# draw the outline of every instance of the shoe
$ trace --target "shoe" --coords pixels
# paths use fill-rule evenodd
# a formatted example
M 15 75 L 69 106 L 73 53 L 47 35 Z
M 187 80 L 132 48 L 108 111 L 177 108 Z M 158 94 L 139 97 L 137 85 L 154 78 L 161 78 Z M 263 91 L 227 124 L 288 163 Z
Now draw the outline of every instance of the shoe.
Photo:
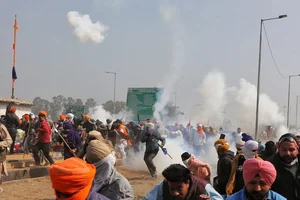
M 157 179 L 157 175 L 155 174 L 151 176 L 155 179 Z

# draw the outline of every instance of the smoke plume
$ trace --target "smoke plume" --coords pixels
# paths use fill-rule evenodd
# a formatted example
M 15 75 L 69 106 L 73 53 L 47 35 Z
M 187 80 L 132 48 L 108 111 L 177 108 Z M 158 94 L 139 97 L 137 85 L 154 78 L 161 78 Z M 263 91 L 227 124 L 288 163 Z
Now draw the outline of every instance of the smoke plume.
M 226 129 L 234 130 L 238 127 L 241 127 L 243 131 L 253 135 L 255 126 L 256 96 L 256 86 L 241 78 L 238 87 L 230 87 L 226 86 L 224 75 L 217 71 L 209 73 L 204 79 L 199 91 L 201 100 L 201 105 L 195 109 L 198 111 L 192 114 L 193 123 L 202 123 L 214 126 L 222 126 Z M 285 119 L 284 114 L 280 112 L 279 107 L 267 94 L 260 94 L 259 121 L 259 132 L 262 132 L 267 125 L 271 125 L 276 127 L 279 134 L 283 134 L 286 129 L 283 125 Z
M 98 44 L 104 41 L 105 37 L 104 33 L 108 28 L 107 26 L 98 21 L 94 23 L 91 20 L 89 15 L 83 15 L 76 11 L 72 11 L 68 12 L 67 17 L 69 23 L 74 29 L 73 33 L 79 38 L 81 42 L 85 43 L 86 42 L 91 41 L 96 44 Z
M 166 1 L 160 8 L 160 12 L 162 16 L 164 21 L 170 26 L 172 42 L 171 50 L 172 56 L 172 60 L 170 66 L 170 71 L 164 78 L 164 82 L 157 87 L 163 88 L 163 92 L 158 96 L 158 100 L 154 106 L 154 118 L 160 120 L 162 115 L 166 114 L 165 108 L 170 101 L 171 93 L 176 82 L 178 81 L 184 61 L 185 55 L 183 37 L 184 39 L 185 33 L 183 23 L 182 23 L 178 14 L 175 15 L 176 7 L 170 4 Z

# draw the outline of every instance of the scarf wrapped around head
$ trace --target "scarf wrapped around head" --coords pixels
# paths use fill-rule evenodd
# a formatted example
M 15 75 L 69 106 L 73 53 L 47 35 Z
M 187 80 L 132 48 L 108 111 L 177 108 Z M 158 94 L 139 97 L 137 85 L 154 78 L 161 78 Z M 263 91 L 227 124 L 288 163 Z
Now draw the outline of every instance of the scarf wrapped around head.
M 253 140 L 248 140 L 243 147 L 242 151 L 244 154 L 245 159 L 247 159 L 255 157 L 257 153 L 258 149 L 258 142 Z
M 246 160 L 243 165 L 243 176 L 245 185 L 249 183 L 254 177 L 258 175 L 270 188 L 272 184 L 273 184 L 276 178 L 277 173 L 275 168 L 274 167 L 270 162 L 256 159 L 257 158 L 251 158 L 247 160 Z
M 99 140 L 93 140 L 89 142 L 86 152 L 86 158 L 88 162 L 93 164 L 106 157 L 112 153 L 110 149 L 107 144 L 103 141 Z
M 95 139 L 100 140 L 104 140 L 104 138 L 103 137 L 99 131 L 93 130 L 94 131 L 90 131 L 88 135 L 88 140 L 94 140 Z
M 70 200 L 74 200 L 85 199 L 88 197 L 94 178 L 96 171 L 95 165 L 88 164 L 82 160 L 78 158 L 73 157 L 66 160 L 61 163 L 55 163 L 50 166 L 49 170 L 52 186 L 55 191 L 57 199 L 60 200 L 59 195 L 58 197 L 57 192 L 65 194 L 75 194 L 70 197 L 65 199 Z
M 217 152 L 223 152 L 227 151 L 230 147 L 230 146 L 227 141 L 228 140 L 222 139 L 218 139 L 220 140 L 215 141 L 214 145 L 216 149 Z

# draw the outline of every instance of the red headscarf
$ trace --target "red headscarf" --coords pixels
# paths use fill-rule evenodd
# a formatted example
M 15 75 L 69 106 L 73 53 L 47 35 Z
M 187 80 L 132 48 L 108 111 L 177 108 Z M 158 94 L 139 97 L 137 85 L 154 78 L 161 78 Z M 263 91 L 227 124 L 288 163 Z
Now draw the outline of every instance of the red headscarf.
M 49 171 L 53 189 L 58 192 L 65 194 L 71 194 L 76 193 L 66 200 L 77 200 L 81 199 L 84 200 L 88 197 L 94 178 L 96 171 L 95 165 L 88 164 L 84 161 L 78 158 L 73 157 L 66 160 L 61 163 L 55 163 L 50 166 Z M 56 192 L 57 199 L 60 200 L 60 199 Z

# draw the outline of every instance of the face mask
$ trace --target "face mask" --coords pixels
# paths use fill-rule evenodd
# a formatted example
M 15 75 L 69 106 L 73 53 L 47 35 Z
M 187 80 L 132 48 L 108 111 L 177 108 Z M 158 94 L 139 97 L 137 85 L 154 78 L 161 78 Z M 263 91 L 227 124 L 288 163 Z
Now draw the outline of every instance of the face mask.
M 246 151 L 243 152 L 244 154 L 245 159 L 254 158 L 256 154 L 256 152 L 254 152 L 246 150 Z
M 189 159 L 188 159 L 182 162 L 185 164 L 183 165 L 188 166 Z

